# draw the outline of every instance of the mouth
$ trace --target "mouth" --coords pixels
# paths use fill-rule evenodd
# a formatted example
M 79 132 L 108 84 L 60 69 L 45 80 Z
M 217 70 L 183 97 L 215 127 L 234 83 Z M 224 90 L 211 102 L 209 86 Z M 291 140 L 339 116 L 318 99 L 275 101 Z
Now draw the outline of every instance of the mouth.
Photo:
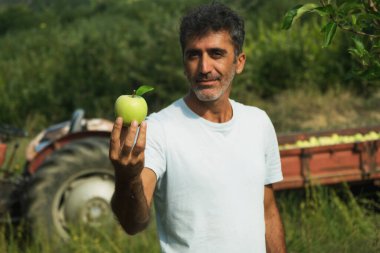
M 212 79 L 196 79 L 195 81 L 198 85 L 207 86 L 213 86 L 217 84 L 220 80 L 220 78 L 214 78 Z
M 200 88 L 211 88 L 211 87 L 216 85 L 216 81 L 214 80 L 211 81 L 211 80 L 206 81 L 204 80 L 200 81 L 196 81 L 196 83 L 200 86 L 202 87 Z

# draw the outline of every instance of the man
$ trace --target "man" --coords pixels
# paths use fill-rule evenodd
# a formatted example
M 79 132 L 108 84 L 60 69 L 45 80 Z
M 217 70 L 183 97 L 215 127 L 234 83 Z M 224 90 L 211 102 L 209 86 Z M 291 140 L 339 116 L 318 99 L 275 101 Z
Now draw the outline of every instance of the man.
M 271 122 L 265 112 L 257 108 L 244 105 L 229 99 L 233 77 L 243 71 L 246 57 L 242 50 L 244 38 L 244 21 L 226 6 L 219 4 L 203 5 L 192 11 L 181 20 L 180 37 L 185 73 L 190 84 L 189 94 L 158 113 L 150 115 L 148 121 L 140 124 L 139 132 L 137 123 L 133 122 L 127 131 L 123 129 L 121 118 L 117 118 L 111 135 L 110 158 L 115 168 L 115 191 L 111 203 L 112 208 L 120 223 L 128 234 L 134 234 L 145 229 L 149 222 L 152 200 L 154 195 L 157 224 L 162 252 L 191 252 L 201 253 L 218 252 L 256 253 L 265 252 L 285 252 L 284 232 L 273 192 L 272 183 L 282 180 L 280 160 L 276 136 Z

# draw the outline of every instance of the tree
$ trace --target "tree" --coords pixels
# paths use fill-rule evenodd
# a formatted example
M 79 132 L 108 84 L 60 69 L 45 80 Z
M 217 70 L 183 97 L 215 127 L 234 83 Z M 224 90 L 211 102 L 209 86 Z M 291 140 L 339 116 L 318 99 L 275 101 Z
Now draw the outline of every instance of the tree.
M 324 35 L 323 47 L 329 46 L 333 39 L 337 29 L 351 34 L 352 42 L 349 52 L 359 65 L 355 71 L 355 75 L 367 80 L 371 81 L 380 79 L 380 0 L 320 0 L 319 4 L 313 3 L 309 3 L 302 5 L 298 5 L 287 11 L 283 19 L 282 28 L 287 30 L 291 27 L 294 21 L 309 13 L 320 15 L 324 23 L 321 30 Z

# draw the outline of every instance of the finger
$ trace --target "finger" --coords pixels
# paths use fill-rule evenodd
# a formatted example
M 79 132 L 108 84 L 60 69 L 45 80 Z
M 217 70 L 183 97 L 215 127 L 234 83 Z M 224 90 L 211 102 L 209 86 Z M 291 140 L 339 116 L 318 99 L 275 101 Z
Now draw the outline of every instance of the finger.
M 120 146 L 121 148 L 124 144 L 126 137 L 127 136 L 129 127 L 123 125 L 122 130 L 121 128 L 120 141 Z
M 124 140 L 124 144 L 122 147 L 121 153 L 120 155 L 125 158 L 128 157 L 131 151 L 134 144 L 138 127 L 138 123 L 136 121 L 132 121 L 132 122 L 129 128 L 128 129 L 127 135 L 126 135 Z
M 120 150 L 120 136 L 122 128 L 122 118 L 120 117 L 118 117 L 115 121 L 114 125 L 111 133 L 109 151 L 109 156 L 111 160 L 117 160 L 119 156 Z
M 132 151 L 134 156 L 138 156 L 141 152 L 144 152 L 146 143 L 146 138 L 147 124 L 144 120 L 140 125 L 138 136 L 134 148 L 133 146 L 133 151 Z

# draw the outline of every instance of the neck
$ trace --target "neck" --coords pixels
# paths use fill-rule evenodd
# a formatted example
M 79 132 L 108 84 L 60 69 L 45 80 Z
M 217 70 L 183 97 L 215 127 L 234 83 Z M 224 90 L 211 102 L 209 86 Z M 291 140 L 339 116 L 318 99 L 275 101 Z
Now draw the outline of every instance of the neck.
M 217 100 L 213 101 L 201 101 L 191 92 L 185 96 L 184 100 L 188 107 L 195 113 L 201 117 L 209 121 L 217 123 L 223 123 L 228 121 L 232 118 L 233 114 L 232 107 L 228 95 Z

